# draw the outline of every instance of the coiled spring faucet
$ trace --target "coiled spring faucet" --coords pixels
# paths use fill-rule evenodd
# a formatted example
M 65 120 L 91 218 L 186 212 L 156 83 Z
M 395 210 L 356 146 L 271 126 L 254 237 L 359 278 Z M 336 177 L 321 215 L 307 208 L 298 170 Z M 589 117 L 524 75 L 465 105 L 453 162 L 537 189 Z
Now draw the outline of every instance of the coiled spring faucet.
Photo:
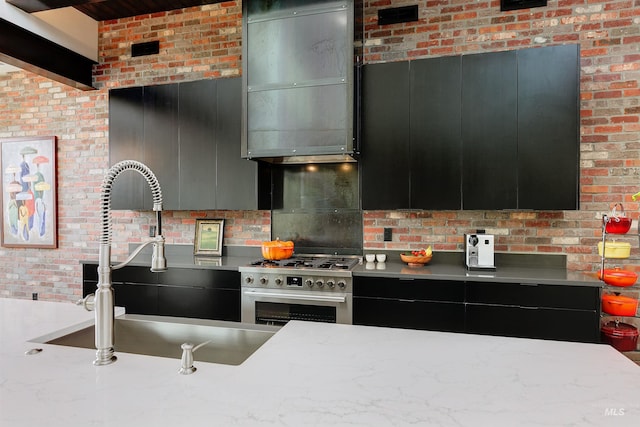
M 117 360 L 114 351 L 114 295 L 111 283 L 111 271 L 127 265 L 146 246 L 153 244 L 151 271 L 156 272 L 166 271 L 167 267 L 164 251 L 165 240 L 161 233 L 162 193 L 157 179 L 151 170 L 141 162 L 130 160 L 124 160 L 111 167 L 102 182 L 101 205 L 102 232 L 99 250 L 98 280 L 97 289 L 94 295 L 89 295 L 80 302 L 88 310 L 95 310 L 95 331 L 96 359 L 93 364 L 97 366 L 110 364 Z M 152 239 L 139 246 L 123 263 L 111 266 L 111 238 L 112 232 L 111 209 L 111 192 L 114 180 L 125 170 L 133 170 L 142 174 L 150 186 L 153 196 L 153 209 L 156 213 L 157 226 L 155 235 Z

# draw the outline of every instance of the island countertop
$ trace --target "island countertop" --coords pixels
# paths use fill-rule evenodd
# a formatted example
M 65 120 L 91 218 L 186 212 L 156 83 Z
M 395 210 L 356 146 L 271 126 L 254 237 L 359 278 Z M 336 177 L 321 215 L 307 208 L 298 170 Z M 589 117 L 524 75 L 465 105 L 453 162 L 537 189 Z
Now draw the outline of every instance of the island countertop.
M 23 300 L 0 299 L 0 425 L 5 426 L 159 426 L 308 426 L 397 426 L 414 425 L 437 426 L 637 426 L 640 420 L 640 367 L 607 345 L 575 343 L 306 322 L 289 322 L 243 364 L 230 366 L 198 362 L 195 375 L 178 375 L 179 360 L 120 353 L 114 365 L 93 367 L 94 351 L 28 342 L 44 334 L 90 320 L 91 314 L 72 304 Z M 40 354 L 26 356 L 25 351 L 35 347 L 44 348 Z

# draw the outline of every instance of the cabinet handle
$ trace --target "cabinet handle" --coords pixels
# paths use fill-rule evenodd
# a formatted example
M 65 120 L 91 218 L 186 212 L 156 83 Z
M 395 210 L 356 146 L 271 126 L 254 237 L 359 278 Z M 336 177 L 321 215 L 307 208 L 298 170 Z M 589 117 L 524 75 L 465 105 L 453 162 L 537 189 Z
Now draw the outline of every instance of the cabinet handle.
M 397 301 L 410 303 L 414 303 L 417 301 L 414 299 L 400 299 Z
M 539 308 L 540 307 L 524 306 L 517 306 L 522 309 L 533 310 L 538 310 Z

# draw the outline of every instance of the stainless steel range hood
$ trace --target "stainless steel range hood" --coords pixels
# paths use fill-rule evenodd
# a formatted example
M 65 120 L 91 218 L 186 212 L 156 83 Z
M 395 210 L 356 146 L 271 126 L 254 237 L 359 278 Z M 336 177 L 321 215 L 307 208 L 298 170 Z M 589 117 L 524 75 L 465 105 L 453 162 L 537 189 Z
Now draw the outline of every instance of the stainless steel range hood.
M 357 127 L 353 112 L 359 110 L 355 69 L 361 59 L 362 39 L 362 4 L 361 0 L 335 1 L 292 0 L 279 2 L 261 0 L 243 2 L 243 112 L 242 157 L 276 163 L 330 163 L 355 161 L 358 152 Z

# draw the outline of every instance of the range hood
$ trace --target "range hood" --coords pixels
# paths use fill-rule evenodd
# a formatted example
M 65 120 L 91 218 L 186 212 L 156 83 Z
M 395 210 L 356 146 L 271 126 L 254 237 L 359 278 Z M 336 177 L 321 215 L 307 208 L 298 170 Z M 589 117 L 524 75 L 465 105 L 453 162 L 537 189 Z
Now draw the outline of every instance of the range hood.
M 334 1 L 293 0 L 278 2 L 263 0 L 243 2 L 243 110 L 242 157 L 281 164 L 296 163 L 325 163 L 354 162 L 358 153 L 357 126 L 358 96 L 357 72 L 362 52 L 362 0 Z

